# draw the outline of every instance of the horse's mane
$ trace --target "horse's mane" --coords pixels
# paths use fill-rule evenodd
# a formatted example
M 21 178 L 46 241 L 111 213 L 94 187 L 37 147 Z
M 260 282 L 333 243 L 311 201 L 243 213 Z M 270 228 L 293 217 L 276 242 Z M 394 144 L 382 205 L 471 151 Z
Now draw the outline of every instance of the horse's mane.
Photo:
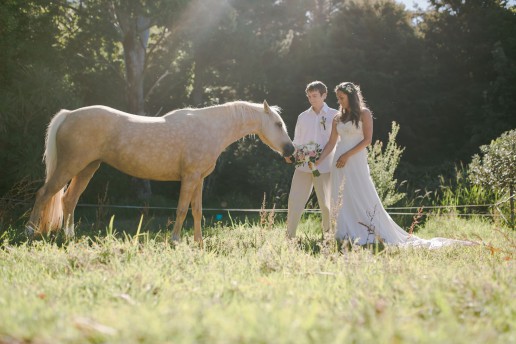
M 220 105 L 225 106 L 232 108 L 236 112 L 241 114 L 244 116 L 248 116 L 253 113 L 258 112 L 263 113 L 264 107 L 263 103 L 253 103 L 245 101 L 234 101 L 230 102 Z M 281 112 L 281 108 L 278 106 L 269 106 L 273 111 L 279 114 Z
M 263 113 L 264 107 L 263 103 L 254 103 L 246 101 L 239 100 L 220 104 L 218 104 L 199 108 L 189 107 L 172 111 L 166 114 L 167 115 L 179 112 L 189 111 L 196 112 L 215 112 L 224 113 L 228 115 L 247 117 L 253 116 L 257 113 Z M 279 114 L 281 112 L 281 108 L 278 106 L 269 106 L 273 111 Z

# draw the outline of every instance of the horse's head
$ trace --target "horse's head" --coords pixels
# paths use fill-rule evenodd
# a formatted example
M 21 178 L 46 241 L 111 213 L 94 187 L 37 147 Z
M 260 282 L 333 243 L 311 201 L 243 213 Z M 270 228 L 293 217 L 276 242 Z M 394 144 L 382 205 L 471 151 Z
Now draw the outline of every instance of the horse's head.
M 278 112 L 280 108 L 274 107 L 270 107 L 265 100 L 264 103 L 264 110 L 265 116 L 263 116 L 262 124 L 258 133 L 257 133 L 261 140 L 270 147 L 281 154 L 285 157 L 291 156 L 294 151 L 294 146 L 287 132 L 285 124 Z

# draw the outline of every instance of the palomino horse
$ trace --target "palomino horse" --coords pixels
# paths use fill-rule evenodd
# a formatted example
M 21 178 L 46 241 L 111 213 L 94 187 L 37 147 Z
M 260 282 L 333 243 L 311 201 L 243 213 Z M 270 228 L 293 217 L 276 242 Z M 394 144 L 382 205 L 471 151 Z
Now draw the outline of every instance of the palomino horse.
M 27 235 L 31 240 L 35 233 L 41 234 L 63 227 L 63 220 L 67 238 L 74 236 L 74 210 L 80 196 L 100 164 L 104 162 L 131 176 L 160 181 L 181 181 L 180 194 L 172 238 L 176 241 L 180 239 L 180 232 L 190 204 L 194 221 L 194 240 L 202 244 L 201 224 L 202 210 L 202 188 L 204 178 L 213 171 L 218 157 L 228 145 L 249 134 L 257 134 L 264 143 L 284 156 L 289 156 L 295 151 L 277 107 L 269 107 L 268 103 L 258 104 L 240 101 L 220 105 L 197 109 L 188 108 L 173 111 L 161 117 L 146 117 L 129 114 L 104 106 L 89 106 L 72 111 L 62 110 L 54 116 L 48 127 L 44 157 L 46 165 L 46 181 L 36 194 L 35 204 L 26 227 Z

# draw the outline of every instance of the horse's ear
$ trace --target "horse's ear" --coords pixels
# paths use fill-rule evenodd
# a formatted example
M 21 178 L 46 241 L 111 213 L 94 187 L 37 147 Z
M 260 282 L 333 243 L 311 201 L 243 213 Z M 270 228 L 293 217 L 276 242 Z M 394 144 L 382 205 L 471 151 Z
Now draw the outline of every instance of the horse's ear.
M 270 114 L 271 112 L 270 108 L 266 100 L 264 100 L 264 109 L 265 113 Z

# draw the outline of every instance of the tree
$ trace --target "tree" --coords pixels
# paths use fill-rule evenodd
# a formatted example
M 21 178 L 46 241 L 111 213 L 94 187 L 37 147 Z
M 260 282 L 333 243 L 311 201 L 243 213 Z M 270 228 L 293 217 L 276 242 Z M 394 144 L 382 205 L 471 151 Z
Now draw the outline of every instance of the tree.
M 66 30 L 65 34 L 67 46 L 75 58 L 84 59 L 85 57 L 94 63 L 96 69 L 108 69 L 125 82 L 125 98 L 127 111 L 138 115 L 146 115 L 145 106 L 146 93 L 144 81 L 147 67 L 149 63 L 148 51 L 160 51 L 159 47 L 169 36 L 170 29 L 174 24 L 174 20 L 185 1 L 181 0 L 171 1 L 167 0 L 159 1 L 133 0 L 86 0 L 78 2 L 65 2 L 62 6 L 63 11 L 62 22 Z M 148 199 L 151 194 L 150 182 L 146 180 L 142 181 L 135 178 L 136 191 L 139 198 Z M 169 74 L 168 70 L 165 66 L 162 76 L 157 78 L 156 83 Z M 149 87 L 149 91 L 154 89 L 154 85 Z M 151 30 L 157 33 L 151 36 Z M 124 73 L 120 70 L 123 64 Z M 121 54 L 123 58 L 123 63 L 121 63 Z M 121 50 L 117 43 L 121 44 Z M 81 71 L 75 74 L 85 73 Z
M 0 2 L 0 66 L 0 195 L 2 195 L 23 179 L 33 181 L 41 179 L 44 172 L 41 162 L 45 130 L 52 116 L 62 108 L 74 107 L 81 103 L 73 85 L 68 78 L 62 76 L 66 74 L 66 62 L 62 55 L 58 44 L 59 30 L 57 23 L 58 13 L 50 0 L 37 1 L 33 0 L 9 0 Z
M 514 199 L 516 196 L 516 128 L 504 133 L 499 137 L 491 142 L 490 145 L 484 145 L 480 147 L 482 157 L 477 154 L 473 156 L 473 159 L 469 166 L 469 177 L 473 183 L 490 187 L 502 194 L 509 194 L 510 200 L 511 223 L 514 229 Z
M 359 83 L 375 118 L 375 130 L 374 135 L 386 141 L 392 121 L 396 121 L 404 128 L 398 137 L 399 142 L 406 146 L 405 157 L 413 161 L 419 158 L 421 146 L 426 149 L 426 142 L 422 143 L 424 136 L 418 133 L 418 122 L 425 118 L 421 110 L 429 107 L 420 102 L 426 98 L 420 94 L 425 90 L 426 81 L 421 72 L 423 64 L 422 41 L 418 35 L 410 13 L 401 5 L 392 1 L 372 2 L 356 2 L 338 1 L 341 5 L 337 10 L 333 11 L 329 25 L 330 29 L 326 56 L 320 60 L 327 71 L 325 79 L 329 85 L 336 85 L 343 81 L 351 81 Z
M 423 36 L 425 56 L 422 70 L 426 79 L 426 86 L 420 90 L 420 94 L 426 93 L 425 100 L 426 106 L 421 106 L 418 135 L 425 138 L 424 132 L 433 132 L 448 133 L 437 140 L 427 141 L 421 151 L 423 156 L 445 157 L 449 160 L 456 160 L 466 156 L 471 156 L 480 145 L 486 143 L 503 132 L 516 126 L 515 108 L 516 103 L 512 101 L 516 76 L 516 42 L 513 38 L 516 34 L 516 11 L 507 7 L 505 1 L 495 0 L 430 0 L 432 9 L 425 13 L 422 21 L 418 27 Z
M 53 114 L 62 108 L 101 104 L 140 114 L 159 115 L 177 107 L 210 105 L 240 99 L 260 102 L 264 99 L 283 108 L 282 114 L 291 134 L 298 114 L 309 106 L 304 97 L 304 88 L 308 82 L 318 78 L 329 86 L 328 106 L 336 106 L 332 88 L 341 81 L 350 80 L 360 84 L 375 117 L 375 137 L 386 142 L 391 121 L 396 121 L 403 129 L 396 138 L 403 147 L 403 165 L 411 182 L 426 183 L 418 174 L 435 174 L 448 172 L 428 168 L 470 157 L 479 146 L 515 127 L 516 57 L 516 11 L 499 0 L 432 0 L 432 7 L 423 13 L 409 12 L 393 1 L 303 0 L 38 0 L 5 0 L 0 3 L 0 155 L 0 190 L 4 192 L 23 177 L 41 178 L 43 171 L 41 162 L 45 128 Z M 251 137 L 232 146 L 222 155 L 217 168 L 205 184 L 205 197 L 217 197 L 222 193 L 253 195 L 253 199 L 262 199 L 263 191 L 288 190 L 291 170 L 280 161 L 269 163 L 275 157 L 266 147 Z M 134 188 L 127 188 L 130 178 L 104 165 L 82 199 L 92 202 L 109 179 L 111 193 L 121 200 L 134 198 Z M 164 187 L 155 190 L 165 195 Z

